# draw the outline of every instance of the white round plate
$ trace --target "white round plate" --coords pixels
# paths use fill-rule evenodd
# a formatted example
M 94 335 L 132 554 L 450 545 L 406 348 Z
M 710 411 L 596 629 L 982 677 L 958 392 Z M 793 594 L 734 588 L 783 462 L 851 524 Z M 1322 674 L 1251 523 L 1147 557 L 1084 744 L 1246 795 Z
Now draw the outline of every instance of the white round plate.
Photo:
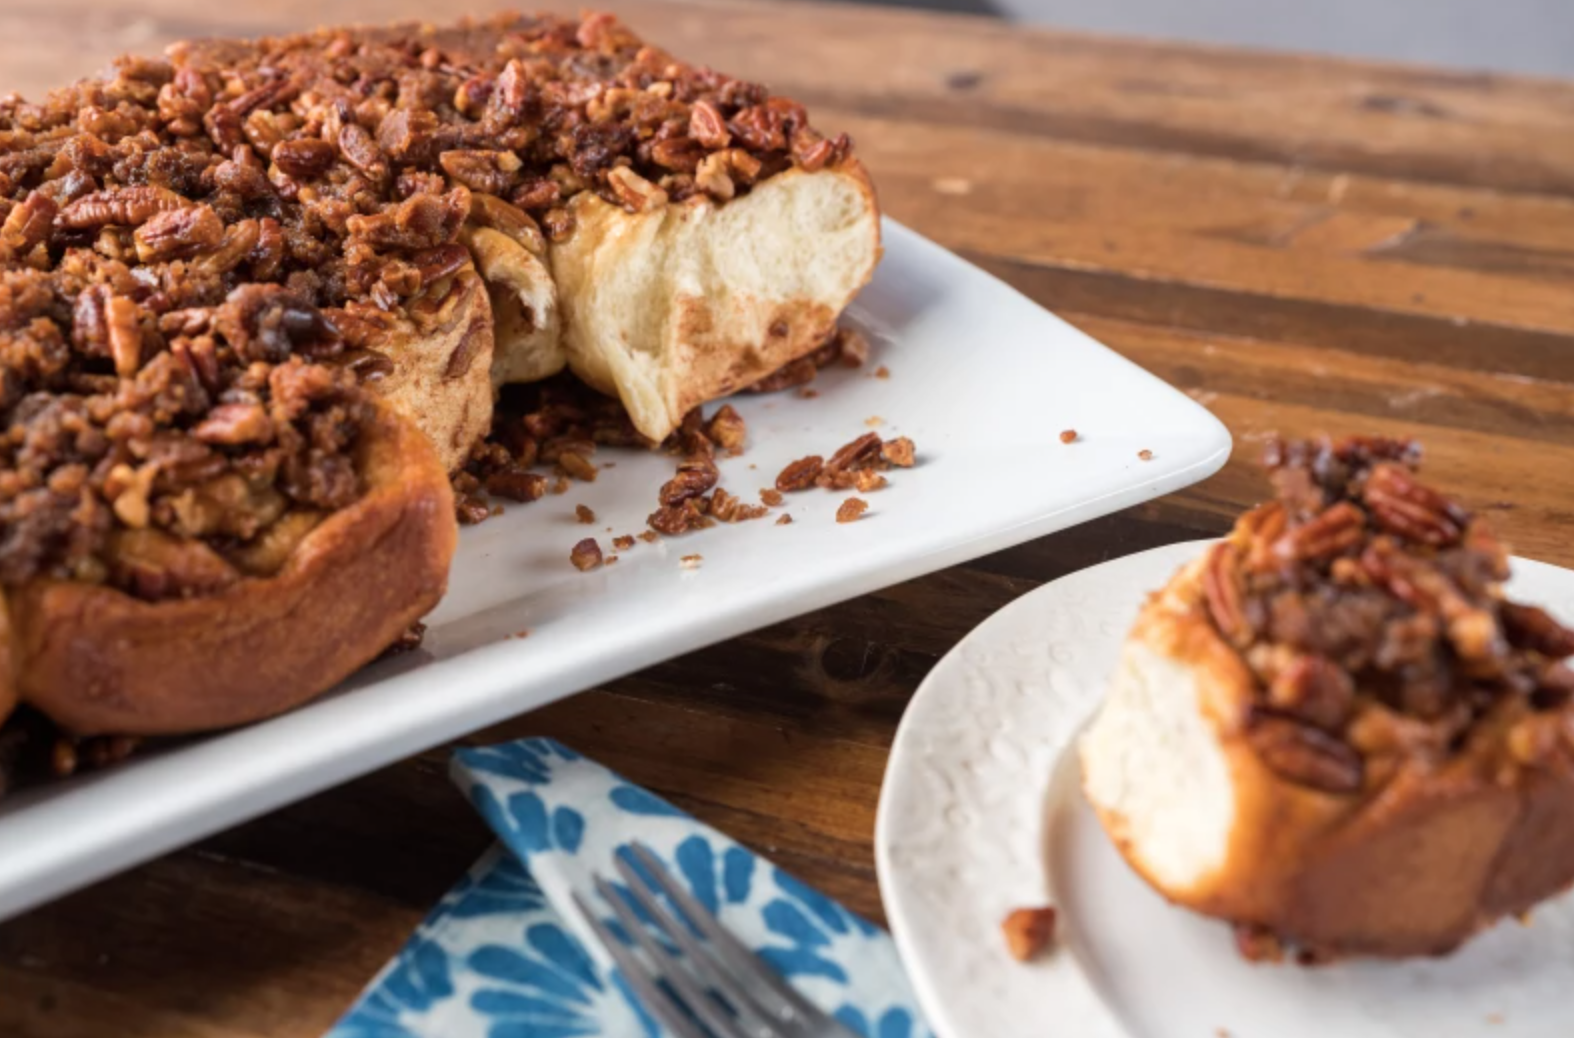
M 1081 796 L 1072 740 L 1091 716 L 1140 601 L 1204 547 L 1197 542 L 1161 548 L 1091 568 L 1046 585 L 1003 609 L 967 636 L 927 677 L 903 718 L 885 778 L 876 834 L 879 879 L 890 925 L 930 1022 L 942 1038 L 1462 1038 L 1567 1038 L 1574 1033 L 1574 895 L 1539 907 L 1531 925 L 1501 924 L 1447 959 L 1393 963 L 1358 961 L 1318 968 L 1248 964 L 1237 957 L 1229 927 L 1167 905 L 1131 872 L 1107 840 Z M 1055 950 L 1035 964 L 1016 964 L 1006 954 L 998 923 L 1011 909 L 1048 903 L 1059 909 Z M 1512 593 L 1574 621 L 1574 572 L 1516 558 Z

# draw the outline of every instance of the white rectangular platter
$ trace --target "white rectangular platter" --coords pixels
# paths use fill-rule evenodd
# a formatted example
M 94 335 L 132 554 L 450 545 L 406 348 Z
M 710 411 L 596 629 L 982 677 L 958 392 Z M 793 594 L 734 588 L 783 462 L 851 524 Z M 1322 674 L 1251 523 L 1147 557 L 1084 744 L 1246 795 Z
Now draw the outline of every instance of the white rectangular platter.
M 422 649 L 369 667 L 327 698 L 277 719 L 131 760 L 123 766 L 0 799 L 0 919 L 218 830 L 484 726 L 714 642 L 1052 532 L 1182 488 L 1215 472 L 1230 454 L 1229 434 L 1208 411 L 1004 285 L 915 233 L 887 221 L 885 259 L 852 313 L 875 347 L 865 368 L 822 372 L 812 399 L 790 392 L 733 401 L 746 418 L 751 439 L 743 456 L 722 461 L 722 486 L 751 503 L 788 462 L 809 454 L 828 455 L 879 420 L 882 436 L 910 436 L 918 444 L 919 466 L 892 472 L 890 486 L 864 496 L 871 509 L 860 521 L 838 525 L 833 513 L 849 494 L 815 490 L 788 496 L 789 526 L 767 518 L 636 546 L 612 566 L 581 574 L 567 560 L 574 542 L 594 534 L 608 551 L 613 535 L 640 533 L 674 462 L 666 455 L 602 451 L 600 478 L 464 530 L 447 597 L 431 618 Z M 575 522 L 577 503 L 596 512 L 593 527 Z M 696 569 L 680 565 L 682 555 L 703 556 Z M 1081 434 L 1072 446 L 1059 441 L 1066 428 Z

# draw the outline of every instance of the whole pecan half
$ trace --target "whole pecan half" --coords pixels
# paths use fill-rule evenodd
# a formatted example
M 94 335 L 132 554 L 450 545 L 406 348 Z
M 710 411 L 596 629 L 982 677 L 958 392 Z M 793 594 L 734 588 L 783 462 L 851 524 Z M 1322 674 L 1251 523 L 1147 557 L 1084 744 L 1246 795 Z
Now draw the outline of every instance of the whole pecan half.
M 1356 504 L 1346 501 L 1329 508 L 1304 524 L 1291 528 L 1275 542 L 1274 552 L 1282 561 L 1299 562 L 1312 562 L 1333 558 L 1359 545 L 1363 539 L 1365 527 L 1365 516 Z
M 1361 492 L 1362 499 L 1377 525 L 1399 536 L 1435 547 L 1445 547 L 1458 542 L 1469 520 L 1468 514 L 1444 496 L 1418 483 L 1409 468 L 1395 462 L 1382 462 L 1372 467 Z
M 792 462 L 776 477 L 775 486 L 778 491 L 789 492 L 808 489 L 813 486 L 823 467 L 823 457 L 816 455 L 812 455 Z
M 671 507 L 700 496 L 713 488 L 719 480 L 719 471 L 716 465 L 708 459 L 701 458 L 687 461 L 679 465 L 676 475 L 661 488 L 659 498 L 661 505 Z
M 828 471 L 837 472 L 860 465 L 878 457 L 882 444 L 882 439 L 877 433 L 869 432 L 861 436 L 837 450 L 826 463 L 825 467 Z
M 731 135 L 720 112 L 713 103 L 707 100 L 700 100 L 695 103 L 691 111 L 689 127 L 689 136 L 709 150 L 719 150 L 727 147 L 731 141 Z
M 1574 655 L 1574 630 L 1570 630 L 1541 608 L 1505 601 L 1499 609 L 1504 632 L 1511 645 L 1536 652 L 1555 660 Z
M 147 185 L 135 187 L 111 189 L 92 193 L 73 202 L 60 212 L 57 222 L 61 227 L 69 229 L 86 229 L 112 225 L 135 227 L 142 225 L 160 213 L 182 208 L 191 203 L 167 188 Z
M 1253 639 L 1255 633 L 1246 619 L 1242 604 L 1243 589 L 1239 556 L 1233 545 L 1221 543 L 1211 549 L 1204 565 L 1202 580 L 1205 601 L 1216 628 L 1224 638 L 1239 647 L 1243 647 Z
M 1329 793 L 1344 794 L 1357 792 L 1362 788 L 1364 769 L 1362 758 L 1350 745 L 1316 727 L 1283 717 L 1259 713 L 1252 718 L 1247 730 L 1249 742 L 1267 766 L 1281 777 L 1293 783 Z
M 329 142 L 313 138 L 282 141 L 274 147 L 271 154 L 272 161 L 285 173 L 294 178 L 303 180 L 315 177 L 330 169 L 337 157 L 337 149 Z
M 206 205 L 197 205 L 158 213 L 136 230 L 134 240 L 138 258 L 142 263 L 151 263 L 170 259 L 189 258 L 217 247 L 223 241 L 225 230 L 223 222 L 214 210 Z

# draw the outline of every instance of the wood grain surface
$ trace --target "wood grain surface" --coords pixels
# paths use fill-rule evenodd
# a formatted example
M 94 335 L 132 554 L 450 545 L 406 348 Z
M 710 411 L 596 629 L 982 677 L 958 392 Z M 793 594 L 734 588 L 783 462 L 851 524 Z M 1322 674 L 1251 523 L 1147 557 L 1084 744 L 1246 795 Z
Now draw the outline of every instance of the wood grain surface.
M 1236 435 L 1236 458 L 1217 478 L 1167 499 L 681 658 L 474 736 L 477 741 L 551 733 L 666 795 L 876 919 L 881 916 L 870 847 L 878 788 L 896 722 L 922 675 L 975 623 L 1037 584 L 1115 556 L 1224 530 L 1232 515 L 1264 493 L 1254 461 L 1264 434 L 1362 430 L 1423 436 L 1431 474 L 1489 512 L 1519 553 L 1574 566 L 1574 84 L 1049 33 L 960 17 L 802 3 L 609 3 L 645 35 L 687 57 L 746 74 L 810 104 L 819 125 L 853 133 L 889 213 L 998 275 L 1214 409 Z M 433 751 L 209 840 L 0 926 L 0 1035 L 60 1037 L 313 1036 L 331 1022 L 489 839 L 443 775 L 445 751 Z M 431 16 L 440 5 L 415 1 L 9 0 L 0 10 L 0 87 L 35 95 L 129 50 L 147 52 L 184 35 L 279 33 L 324 22 Z M 988 343 L 958 343 L 988 364 Z

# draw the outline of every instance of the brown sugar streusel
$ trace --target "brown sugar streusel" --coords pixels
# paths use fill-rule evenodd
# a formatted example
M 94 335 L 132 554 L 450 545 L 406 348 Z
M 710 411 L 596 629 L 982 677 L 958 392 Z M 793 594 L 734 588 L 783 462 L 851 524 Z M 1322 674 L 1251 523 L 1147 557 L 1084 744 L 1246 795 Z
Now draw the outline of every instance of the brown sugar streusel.
M 592 570 L 602 565 L 603 561 L 602 551 L 598 542 L 593 538 L 586 538 L 577 543 L 570 552 L 570 560 L 576 568 L 583 572 Z
M 612 543 L 614 548 L 619 551 L 627 551 L 633 548 L 636 542 L 634 536 L 624 535 L 613 537 Z
M 882 380 L 889 379 L 890 373 L 887 367 L 881 364 L 873 373 L 874 377 Z
M 680 562 L 681 567 L 685 569 L 695 569 L 699 568 L 703 561 L 703 556 L 698 554 L 685 555 L 681 557 Z
M 596 523 L 596 516 L 593 510 L 583 504 L 577 504 L 575 507 L 575 515 L 578 523 L 588 525 Z
M 843 501 L 836 512 L 836 522 L 841 523 L 848 523 L 856 521 L 868 510 L 869 506 L 867 502 L 855 497 Z
M 789 525 L 793 523 L 794 521 L 790 513 L 783 513 L 776 521 L 775 525 L 780 526 Z
M 1062 444 L 1072 444 L 1078 440 L 1079 435 L 1075 429 L 1066 429 L 1059 434 L 1059 439 Z
M 780 506 L 785 500 L 784 495 L 779 491 L 773 488 L 767 488 L 760 491 L 760 497 L 763 504 L 772 507 Z
M 1154 452 L 1144 448 L 1137 453 L 1138 460 L 1147 461 L 1153 460 Z
M 646 530 L 640 532 L 637 536 L 638 539 L 646 543 L 655 543 L 660 540 L 660 535 L 651 530 Z

